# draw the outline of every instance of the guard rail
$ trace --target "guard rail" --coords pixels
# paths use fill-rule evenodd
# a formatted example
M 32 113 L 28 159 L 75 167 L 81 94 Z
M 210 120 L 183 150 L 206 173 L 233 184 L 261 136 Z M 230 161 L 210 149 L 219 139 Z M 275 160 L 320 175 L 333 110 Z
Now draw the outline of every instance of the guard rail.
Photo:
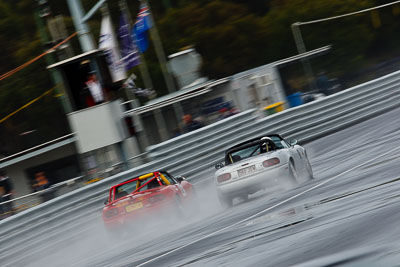
M 160 146 L 152 151 L 158 151 L 157 159 L 137 167 L 92 184 L 83 187 L 13 216 L 0 221 L 0 243 L 8 245 L 0 247 L 0 260 L 9 251 L 16 248 L 23 248 L 26 240 L 30 240 L 30 244 L 35 241 L 35 236 L 48 229 L 49 224 L 55 226 L 72 219 L 73 215 L 99 213 L 111 185 L 143 173 L 157 169 L 168 169 L 174 174 L 181 174 L 187 176 L 192 181 L 199 181 L 206 172 L 210 173 L 215 163 L 223 159 L 224 150 L 228 147 L 245 139 L 265 133 L 276 132 L 281 134 L 286 138 L 296 138 L 303 143 L 316 139 L 390 110 L 400 107 L 400 96 L 399 92 L 400 80 L 400 72 L 396 72 L 375 80 L 343 91 L 334 95 L 274 114 L 263 119 L 252 115 L 254 110 L 244 114 L 249 117 L 243 120 L 243 124 L 238 123 L 228 131 L 223 130 L 225 126 L 230 125 L 241 116 L 224 120 L 214 127 L 204 127 L 197 132 Z M 188 144 L 195 144 L 198 149 L 191 150 L 191 154 L 187 154 L 187 148 Z M 163 158 L 161 151 L 167 152 Z M 219 137 L 213 139 L 214 135 Z M 202 141 L 197 140 L 198 136 Z

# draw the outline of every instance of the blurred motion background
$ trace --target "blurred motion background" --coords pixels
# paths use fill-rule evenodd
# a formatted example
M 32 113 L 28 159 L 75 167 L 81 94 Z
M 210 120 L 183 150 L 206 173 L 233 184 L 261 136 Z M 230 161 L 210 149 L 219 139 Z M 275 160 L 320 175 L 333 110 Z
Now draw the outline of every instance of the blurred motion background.
M 296 22 L 304 22 L 352 12 L 391 2 L 383 0 L 336 0 L 332 1 L 312 0 L 272 0 L 268 1 L 258 0 L 251 1 L 237 0 L 226 1 L 192 0 L 165 0 L 149 2 L 166 54 L 172 54 L 186 46 L 193 46 L 203 58 L 201 70 L 203 75 L 212 79 L 222 78 L 244 70 L 298 54 L 291 30 L 291 25 Z M 310 60 L 314 77 L 323 71 L 329 79 L 340 85 L 341 90 L 399 69 L 400 36 L 396 34 L 400 23 L 400 3 L 353 16 L 317 23 L 300 26 L 306 49 L 310 50 L 332 44 L 331 51 Z M 53 91 L 28 107 L 0 123 L 0 158 L 10 155 L 69 133 L 68 125 L 57 94 Z M 5 73 L 40 54 L 51 45 L 41 42 L 41 28 L 46 22 L 38 22 L 37 13 L 41 12 L 38 1 L 24 0 L 17 1 L 0 0 L 0 73 Z M 42 58 L 16 74 L 0 81 L 0 119 L 4 117 L 55 86 L 46 67 L 46 59 Z M 306 78 L 300 62 L 297 61 L 280 69 L 287 95 L 298 91 L 308 92 L 310 80 Z M 154 48 L 151 42 L 149 49 L 144 55 L 158 96 L 168 94 Z M 51 15 L 63 15 L 68 35 L 75 32 L 66 1 L 48 0 Z M 114 27 L 118 26 L 119 9 L 117 1 L 107 1 Z M 89 22 L 94 37 L 98 39 L 100 27 L 101 15 L 99 11 Z M 133 17 L 138 13 L 139 2 L 135 0 L 127 0 L 129 10 Z M 87 12 L 98 0 L 81 0 Z M 70 43 L 75 54 L 81 53 L 76 37 Z M 130 71 L 138 76 L 138 86 L 144 86 L 137 66 Z M 49 56 L 56 57 L 58 53 L 53 53 Z
M 166 55 L 170 55 L 193 47 L 202 57 L 201 76 L 216 80 L 263 65 L 299 54 L 292 30 L 292 24 L 298 22 L 306 52 L 327 46 L 331 48 L 306 59 L 311 67 L 311 75 L 305 75 L 304 60 L 294 60 L 278 66 L 284 89 L 287 96 L 300 92 L 306 94 L 319 90 L 316 86 L 322 76 L 329 84 L 330 94 L 376 78 L 400 69 L 400 37 L 397 33 L 400 25 L 400 1 L 378 0 L 247 0 L 166 0 L 158 1 L 150 0 L 148 3 Z M 77 37 L 72 38 L 69 42 L 10 76 L 4 74 L 36 57 L 75 32 L 74 26 L 66 0 L 0 0 L 0 117 L 0 161 L 25 150 L 68 135 L 72 132 L 65 114 L 59 91 L 51 70 L 45 69 L 48 65 L 82 53 Z M 158 97 L 169 94 L 153 42 L 149 41 L 149 49 L 141 57 L 145 61 Z M 76 176 L 69 175 L 80 172 L 77 168 L 79 159 L 75 156 L 52 162 L 53 173 L 48 173 L 54 184 Z M 106 1 L 115 32 L 119 31 L 120 1 Z M 87 21 L 92 35 L 98 45 L 102 16 L 100 11 Z M 49 25 L 61 15 L 65 31 L 62 38 L 54 38 Z M 125 0 L 133 24 L 139 11 L 140 2 L 136 0 Z M 146 88 L 138 65 L 130 69 L 128 74 L 137 77 L 136 83 L 139 88 Z M 388 4 L 392 4 L 365 12 L 330 20 L 324 19 Z M 86 13 L 90 10 L 99 0 L 81 0 Z M 46 166 L 29 167 L 26 172 L 31 176 Z M 139 95 L 138 100 L 142 105 L 150 99 Z M 101 150 L 100 155 L 109 153 Z
M 201 70 L 203 75 L 212 79 L 222 78 L 244 70 L 298 54 L 291 30 L 291 25 L 296 22 L 304 22 L 352 12 L 391 2 L 383 0 L 336 0 L 332 1 L 312 0 L 272 0 L 268 1 L 258 0 L 251 1 L 237 0 L 226 1 L 194 0 L 165 0 L 149 2 L 166 54 L 172 54 L 186 46 L 193 46 L 203 58 Z M 322 72 L 341 89 L 349 87 L 399 69 L 400 36 L 396 34 L 400 23 L 400 3 L 368 12 L 343 18 L 300 26 L 306 49 L 310 50 L 332 44 L 331 51 L 310 60 L 314 76 Z M 5 73 L 40 54 L 52 44 L 43 43 L 41 36 L 46 21 L 40 21 L 39 1 L 23 0 L 18 1 L 0 0 L 0 73 Z M 53 91 L 33 104 L 0 123 L 0 158 L 10 155 L 69 133 L 68 125 L 57 94 Z M 4 117 L 55 86 L 46 67 L 46 59 L 42 58 L 16 74 L 0 81 L 0 119 Z M 283 67 L 280 71 L 287 95 L 298 91 L 308 92 L 310 80 L 306 78 L 300 62 L 297 61 Z M 152 42 L 144 56 L 158 96 L 168 94 Z M 75 32 L 66 1 L 48 0 L 51 15 L 63 15 L 68 35 Z M 119 9 L 117 1 L 107 1 L 114 27 L 118 26 Z M 99 12 L 88 22 L 94 37 L 98 39 L 100 27 L 101 16 Z M 128 8 L 133 17 L 138 13 L 139 2 L 135 0 L 127 0 Z M 73 38 L 70 43 L 75 54 L 81 53 L 77 38 Z M 98 0 L 81 0 L 87 12 Z M 130 71 L 138 76 L 138 86 L 144 87 L 137 66 Z M 50 57 L 58 57 L 55 52 Z

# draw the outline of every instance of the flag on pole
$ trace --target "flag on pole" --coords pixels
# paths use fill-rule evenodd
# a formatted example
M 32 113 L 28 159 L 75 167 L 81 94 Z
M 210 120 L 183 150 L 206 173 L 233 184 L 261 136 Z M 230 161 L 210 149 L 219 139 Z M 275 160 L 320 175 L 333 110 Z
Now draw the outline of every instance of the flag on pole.
M 110 16 L 108 14 L 104 14 L 102 20 L 100 33 L 99 46 L 100 49 L 104 49 L 106 54 L 106 58 L 109 68 L 112 80 L 115 82 L 126 79 L 126 74 L 123 62 L 122 62 L 120 54 L 117 45 L 116 39 L 113 33 L 112 28 Z
M 122 60 L 124 64 L 126 70 L 128 70 L 135 66 L 140 64 L 140 60 L 139 53 L 138 49 L 130 33 L 130 27 L 128 23 L 127 17 L 124 11 L 122 11 L 120 18 L 120 25 L 118 33 L 119 41 L 120 39 L 121 48 L 121 52 Z
M 135 36 L 140 52 L 143 53 L 147 50 L 148 46 L 148 39 L 147 34 L 148 30 L 152 27 L 150 16 L 150 12 L 145 2 L 141 2 L 139 12 L 137 16 L 137 19 L 133 28 L 133 35 Z
M 135 82 L 136 77 L 133 73 L 132 75 L 128 77 L 125 81 L 122 86 L 131 90 L 132 93 L 136 95 L 145 97 L 156 96 L 156 92 L 154 90 L 145 88 L 146 89 L 138 88 Z

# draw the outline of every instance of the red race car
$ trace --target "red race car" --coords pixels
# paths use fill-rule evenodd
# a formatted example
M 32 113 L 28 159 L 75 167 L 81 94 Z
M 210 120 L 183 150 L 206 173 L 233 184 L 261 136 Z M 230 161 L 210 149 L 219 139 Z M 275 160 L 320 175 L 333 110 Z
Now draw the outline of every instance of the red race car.
M 109 192 L 109 196 L 105 203 L 103 210 L 103 216 L 104 224 L 108 229 L 118 227 L 136 219 L 142 218 L 146 215 L 158 213 L 171 213 L 173 215 L 182 213 L 183 206 L 194 199 L 194 192 L 193 185 L 187 181 L 182 176 L 174 177 L 165 171 L 155 171 L 123 182 L 110 188 Z

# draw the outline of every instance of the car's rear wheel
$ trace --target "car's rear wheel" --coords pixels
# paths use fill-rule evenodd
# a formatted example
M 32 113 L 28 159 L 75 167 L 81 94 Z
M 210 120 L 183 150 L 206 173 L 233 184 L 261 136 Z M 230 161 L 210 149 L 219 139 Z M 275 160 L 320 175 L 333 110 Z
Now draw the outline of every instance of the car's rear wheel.
M 218 197 L 222 207 L 224 208 L 228 208 L 232 207 L 233 203 L 233 198 L 228 196 L 221 196 L 219 195 Z

